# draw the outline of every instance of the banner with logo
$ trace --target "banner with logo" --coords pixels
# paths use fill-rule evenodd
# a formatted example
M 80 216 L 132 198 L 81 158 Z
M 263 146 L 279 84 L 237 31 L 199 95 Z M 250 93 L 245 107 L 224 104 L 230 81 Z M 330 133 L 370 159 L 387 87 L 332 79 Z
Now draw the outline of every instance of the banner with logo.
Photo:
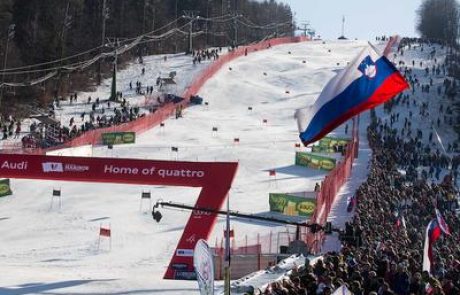
M 0 154 L 0 177 L 9 178 L 54 180 L 62 181 L 99 182 L 107 183 L 153 185 L 163 185 L 187 187 L 202 187 L 194 207 L 215 210 L 221 209 L 237 170 L 238 163 L 210 162 L 159 161 L 135 159 L 78 157 L 51 156 L 16 154 Z M 194 275 L 193 260 L 193 250 L 198 240 L 208 238 L 217 219 L 217 214 L 213 212 L 194 210 L 191 215 L 175 251 L 164 278 L 169 279 L 193 279 Z M 184 269 L 177 269 L 178 265 Z
M 194 265 L 197 279 L 200 290 L 200 295 L 214 295 L 214 273 L 213 256 L 211 251 L 206 241 L 201 238 L 196 244 L 194 251 Z
M 337 150 L 332 147 L 318 145 L 314 145 L 311 147 L 312 149 L 311 151 L 314 153 L 334 153 L 339 151 Z
M 343 138 L 329 137 L 323 137 L 319 142 L 319 146 L 322 147 L 332 148 L 335 146 L 340 146 L 344 147 L 346 145 L 350 142 L 350 139 Z
M 317 169 L 321 169 L 329 171 L 334 169 L 336 166 L 336 159 L 328 157 L 313 154 L 305 152 L 296 152 L 295 164 L 299 166 L 304 166 L 310 168 Z
M 274 212 L 278 212 L 290 216 L 302 216 L 309 217 L 313 214 L 316 207 L 316 199 L 309 199 L 302 197 L 287 194 L 279 193 L 269 193 L 269 199 L 270 211 Z
M 102 139 L 103 145 L 129 144 L 134 143 L 135 143 L 135 132 L 112 132 L 110 133 L 102 133 Z
M 8 179 L 0 179 L 0 197 L 5 197 L 3 196 L 11 195 L 12 193 L 10 186 L 10 180 Z

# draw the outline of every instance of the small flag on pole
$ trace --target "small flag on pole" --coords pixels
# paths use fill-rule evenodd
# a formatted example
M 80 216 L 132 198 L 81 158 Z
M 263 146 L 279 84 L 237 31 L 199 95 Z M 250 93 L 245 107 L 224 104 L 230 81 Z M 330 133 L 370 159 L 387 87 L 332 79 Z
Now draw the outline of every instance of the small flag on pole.
M 101 227 L 100 230 L 100 236 L 109 237 L 111 237 L 111 231 L 110 229 Z
M 447 154 L 447 152 L 445 148 L 441 138 L 438 133 L 436 129 L 434 129 L 435 134 L 438 141 L 444 153 Z

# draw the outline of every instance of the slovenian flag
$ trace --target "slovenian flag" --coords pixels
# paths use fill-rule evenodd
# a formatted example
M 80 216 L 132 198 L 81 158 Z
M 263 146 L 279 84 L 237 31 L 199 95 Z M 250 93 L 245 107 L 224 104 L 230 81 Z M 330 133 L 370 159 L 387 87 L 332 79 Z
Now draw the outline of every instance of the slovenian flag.
M 427 271 L 431 273 L 434 259 L 433 254 L 433 246 L 436 241 L 440 238 L 442 231 L 436 219 L 432 219 L 434 220 L 431 220 L 427 227 L 424 247 L 423 260 L 423 271 Z
M 297 110 L 296 115 L 300 134 L 300 138 L 305 146 L 320 139 L 337 127 L 355 115 L 383 103 L 409 87 L 407 82 L 391 62 L 384 56 L 380 55 L 370 44 L 342 71 L 329 81 L 314 104 L 309 107 Z

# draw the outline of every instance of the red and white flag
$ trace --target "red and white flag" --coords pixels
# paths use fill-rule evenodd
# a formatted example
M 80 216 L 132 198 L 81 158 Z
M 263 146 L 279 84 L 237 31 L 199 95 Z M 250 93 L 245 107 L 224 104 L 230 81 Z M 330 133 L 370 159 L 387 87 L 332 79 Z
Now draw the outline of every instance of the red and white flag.
M 449 227 L 442 215 L 438 209 L 435 209 L 436 213 L 437 222 L 443 233 L 449 236 L 451 235 L 451 232 Z
M 431 273 L 434 259 L 433 254 L 433 246 L 436 241 L 440 238 L 441 234 L 441 228 L 438 223 L 436 219 L 432 219 L 434 220 L 431 220 L 427 227 L 424 247 L 423 258 L 423 271 L 427 271 Z

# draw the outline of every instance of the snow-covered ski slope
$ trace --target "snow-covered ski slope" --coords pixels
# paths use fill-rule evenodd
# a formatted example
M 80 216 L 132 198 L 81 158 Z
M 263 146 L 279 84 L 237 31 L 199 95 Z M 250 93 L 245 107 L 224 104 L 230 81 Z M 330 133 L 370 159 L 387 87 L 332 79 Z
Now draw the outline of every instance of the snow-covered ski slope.
M 42 181 L 12 180 L 13 195 L 0 199 L 0 294 L 199 294 L 196 282 L 161 280 L 190 214 L 186 211 L 161 210 L 164 217 L 159 224 L 152 220 L 148 202 L 144 201 L 141 212 L 140 196 L 142 191 L 151 191 L 153 200 L 160 199 L 190 204 L 196 201 L 199 189 Z M 102 147 L 94 148 L 93 155 L 100 157 L 119 157 L 151 159 L 198 161 L 239 161 L 240 167 L 230 194 L 231 209 L 244 212 L 261 213 L 269 211 L 268 192 L 298 192 L 312 189 L 324 176 L 326 172 L 294 167 L 295 143 L 299 141 L 296 123 L 293 117 L 294 110 L 312 103 L 328 80 L 360 51 L 367 43 L 356 41 L 340 42 L 307 42 L 280 46 L 250 54 L 231 63 L 207 83 L 199 93 L 209 104 L 185 109 L 183 118 L 167 120 L 164 128 L 157 127 L 139 136 L 135 145 L 115 146 L 112 151 Z M 238 219 L 231 222 L 237 236 L 264 234 L 277 229 L 273 224 L 268 227 Z M 98 235 L 101 224 L 112 228 L 112 243 L 110 251 L 108 240 L 103 238 L 98 251 Z M 223 221 L 219 221 L 209 241 L 211 245 L 222 236 Z M 52 204 L 51 193 L 54 188 L 62 188 L 62 207 L 60 210 L 56 198 Z M 277 182 L 269 181 L 268 169 L 277 169 Z M 178 154 L 170 152 L 172 146 L 180 148 Z M 240 144 L 234 144 L 234 138 L 240 138 Z M 343 134 L 342 126 L 336 132 Z M 217 133 L 211 130 L 217 126 Z

